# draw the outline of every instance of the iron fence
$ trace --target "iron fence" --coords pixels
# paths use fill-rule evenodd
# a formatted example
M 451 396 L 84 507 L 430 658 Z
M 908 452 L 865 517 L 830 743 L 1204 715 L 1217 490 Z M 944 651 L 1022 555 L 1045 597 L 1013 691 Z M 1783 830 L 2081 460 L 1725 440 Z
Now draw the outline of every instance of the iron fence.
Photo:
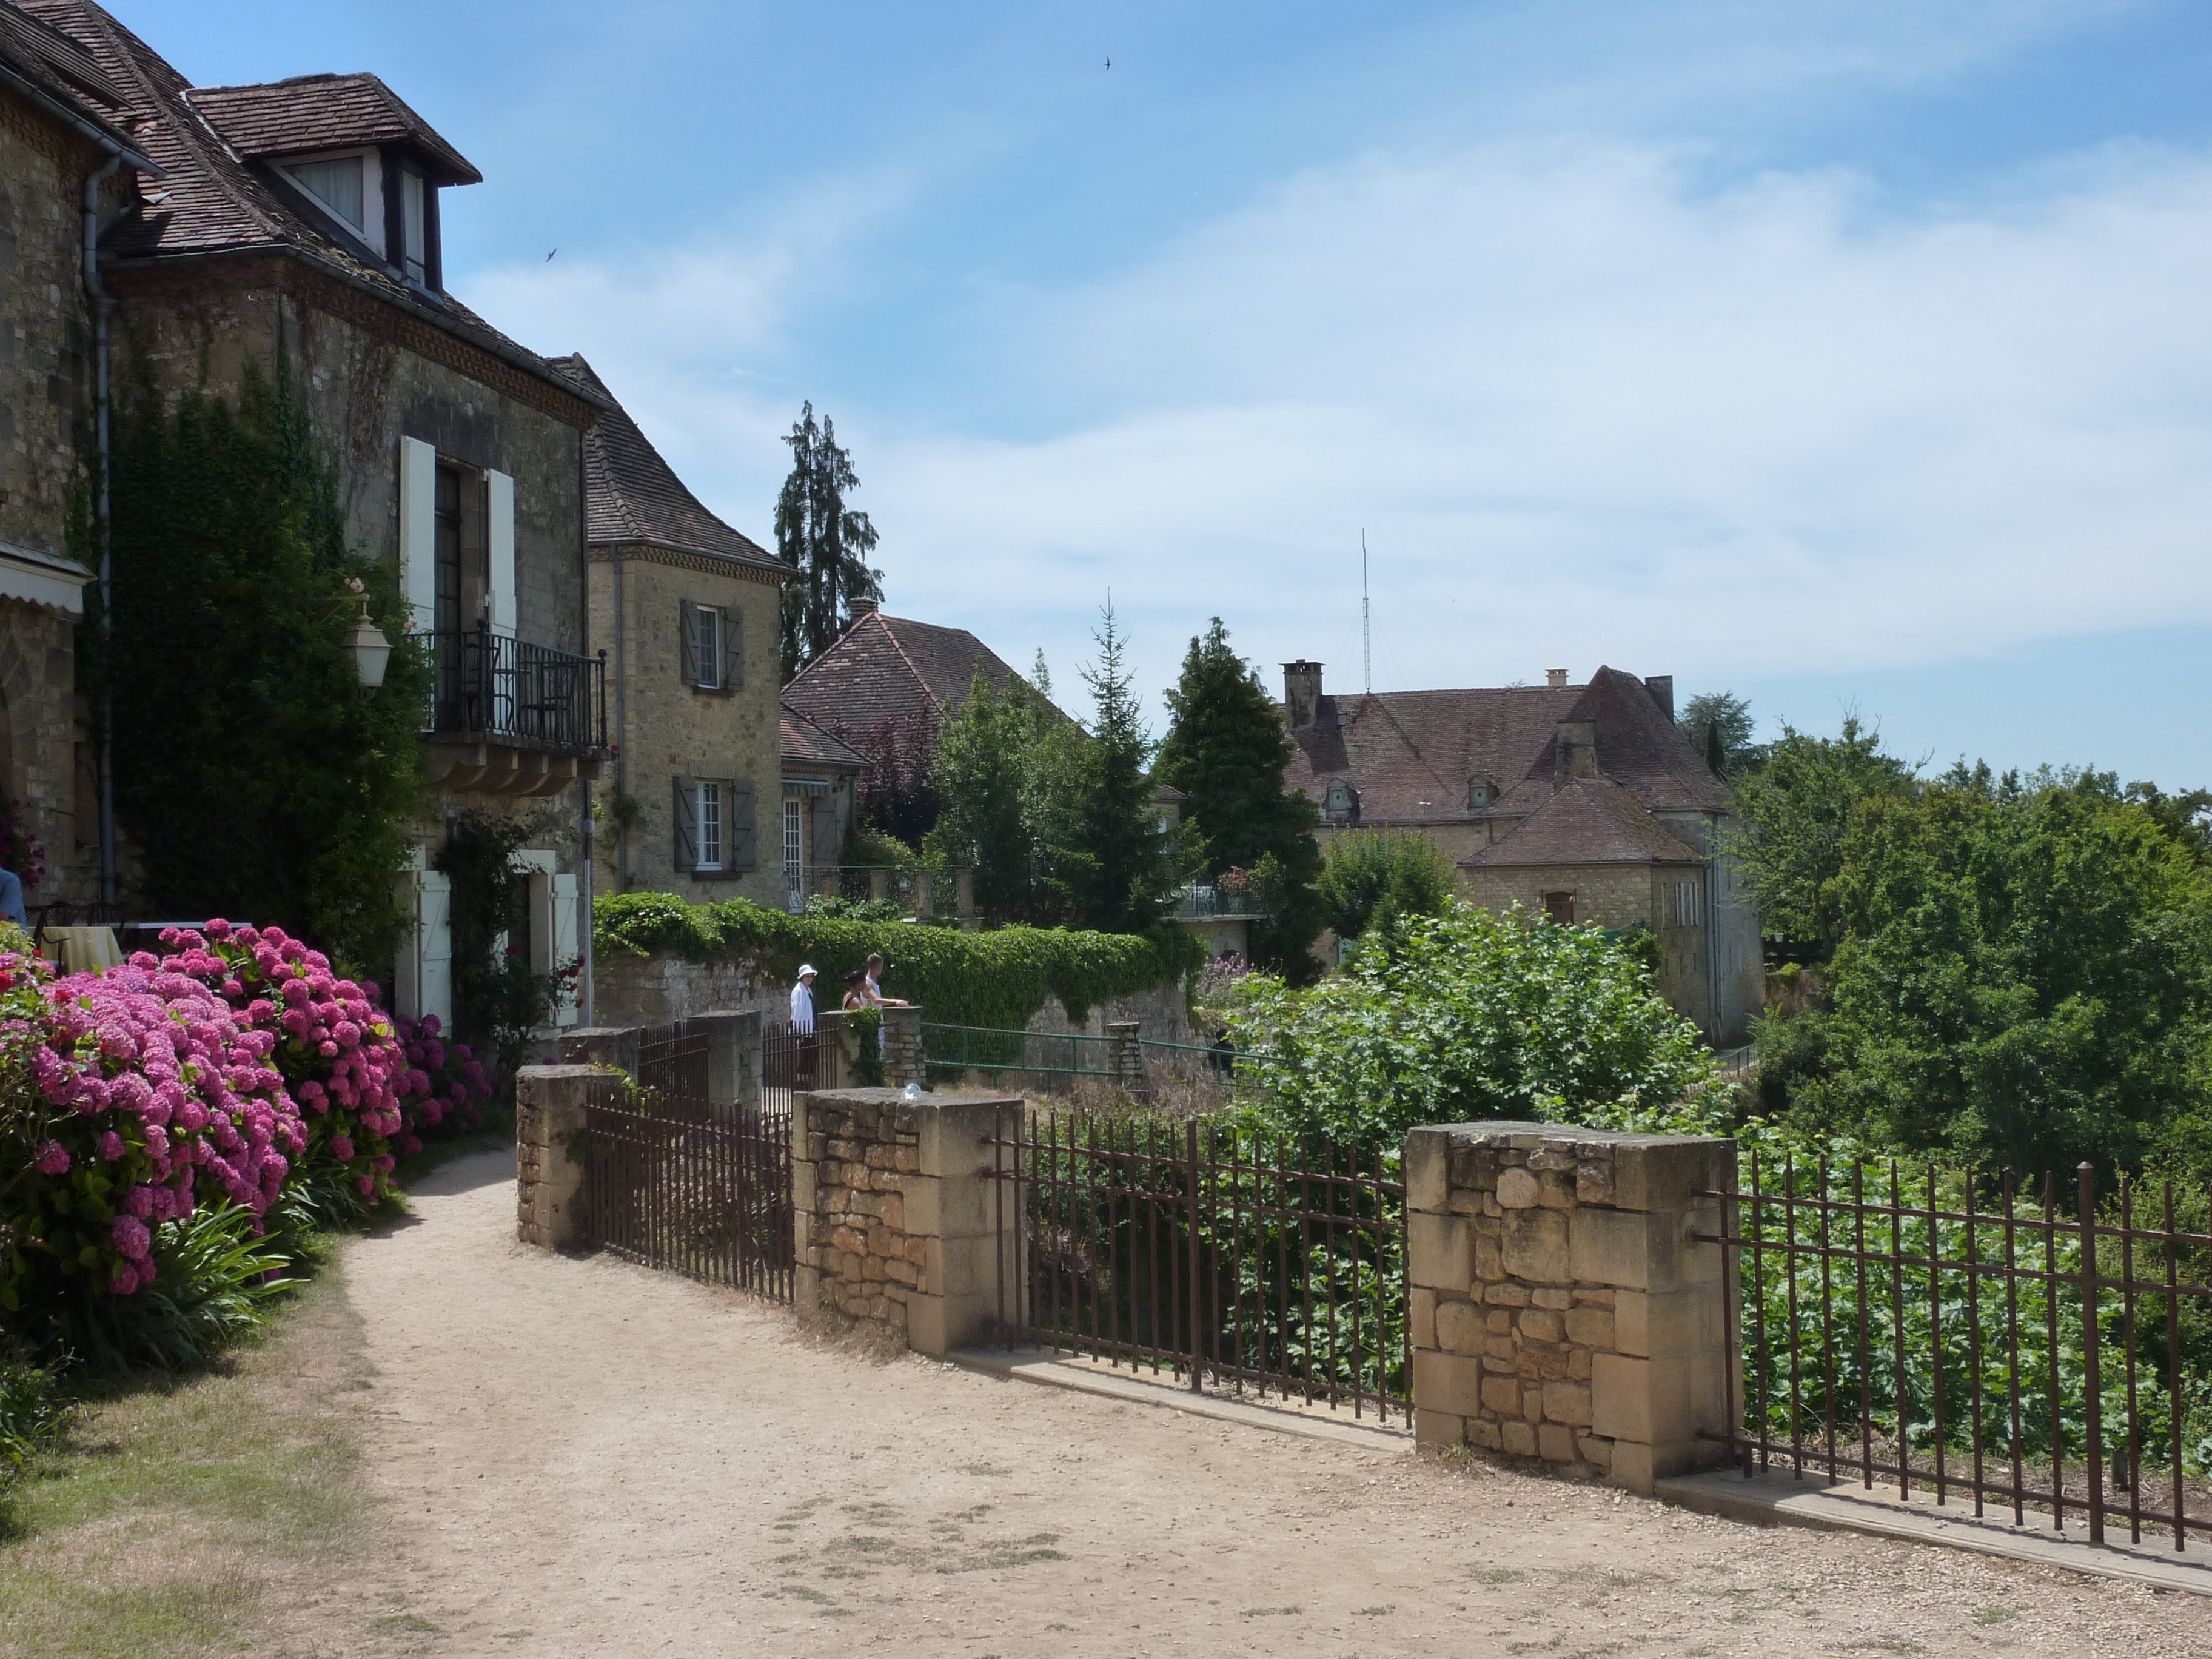
M 812 1030 L 802 1030 L 787 1022 L 763 1026 L 760 1103 L 763 1109 L 789 1114 L 794 1092 L 846 1086 L 842 1012 L 832 1010 L 816 1014 Z
M 1006 1339 L 1176 1376 L 1189 1386 L 1293 1399 L 1411 1423 L 1410 1357 L 1404 1280 L 1403 1186 L 1375 1159 L 1311 1149 L 1224 1124 L 1046 1113 L 993 1144 L 1000 1234 L 1012 1229 L 1015 1243 L 999 1262 L 999 1322 Z
M 641 1089 L 665 1095 L 692 1099 L 705 1099 L 709 1094 L 710 1040 L 705 1030 L 683 1020 L 643 1029 L 639 1031 L 636 1080 Z
M 493 737 L 571 750 L 606 747 L 605 658 L 582 656 L 495 634 L 487 624 L 473 629 L 429 635 L 434 672 L 431 731 Z
M 2089 1164 L 2069 1182 L 2021 1182 L 2013 1174 L 1752 1158 L 1725 1200 L 1723 1232 L 1699 1236 L 1728 1247 L 1736 1270 L 1723 1275 L 1738 1389 L 1730 1443 L 1742 1464 L 1895 1484 L 1900 1498 L 1921 1489 L 1939 1504 L 1970 1501 L 1978 1517 L 1993 1503 L 2021 1525 L 2033 1508 L 2061 1533 L 2077 1516 L 2093 1543 L 2124 1517 L 2130 1540 L 2167 1533 L 2176 1551 L 2212 1533 L 2212 1240 L 2201 1194 L 2124 1180 L 2101 1200 Z
M 1036 1033 L 1024 1030 L 925 1022 L 922 1026 L 925 1066 L 932 1081 L 956 1079 L 970 1071 L 989 1074 L 1007 1073 L 1039 1078 L 1049 1088 L 1052 1079 L 1119 1076 L 1113 1061 L 1113 1038 L 1082 1033 Z
M 935 871 L 916 867 L 817 866 L 791 874 L 790 890 L 793 909 L 804 909 L 805 900 L 813 896 L 833 897 L 852 902 L 882 901 L 897 904 L 902 914 L 924 919 L 941 919 L 959 915 L 959 890 L 966 869 Z
M 585 1228 L 589 1242 L 630 1260 L 703 1281 L 744 1289 L 787 1304 L 793 1297 L 794 1246 L 789 1116 L 741 1104 L 641 1091 L 632 1096 L 612 1093 L 586 1103 L 586 1115 Z

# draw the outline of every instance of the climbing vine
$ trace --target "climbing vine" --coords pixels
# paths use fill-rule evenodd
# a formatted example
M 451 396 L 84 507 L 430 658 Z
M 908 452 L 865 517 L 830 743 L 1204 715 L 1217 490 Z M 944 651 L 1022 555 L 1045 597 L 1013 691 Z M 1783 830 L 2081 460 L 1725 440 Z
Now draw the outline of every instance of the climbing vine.
M 117 400 L 112 471 L 112 647 L 101 652 L 97 628 L 87 628 L 87 678 L 111 695 L 118 813 L 140 902 L 156 915 L 249 915 L 324 942 L 353 972 L 380 977 L 404 933 L 393 880 L 407 854 L 406 820 L 419 798 L 417 744 L 431 674 L 422 648 L 407 640 L 394 566 L 348 552 L 334 476 L 289 389 L 290 364 L 280 348 L 273 378 L 249 362 L 235 404 L 199 390 L 166 401 L 142 359 Z M 343 645 L 362 593 L 393 650 L 380 688 L 364 689 Z M 81 512 L 72 540 L 89 542 L 89 525 Z
M 746 963 L 765 979 L 788 979 L 803 960 L 819 969 L 822 984 L 836 985 L 876 951 L 888 959 L 891 994 L 923 1006 L 933 1021 L 1006 1029 L 1022 1028 L 1052 994 L 1077 1022 L 1102 1003 L 1178 981 L 1202 960 L 1203 950 L 1191 933 L 1171 922 L 1145 936 L 1013 927 L 982 933 L 792 915 L 737 900 L 694 905 L 667 893 L 602 895 L 594 905 L 596 947 L 602 956 L 665 952 L 697 963 Z
M 534 971 L 524 945 L 529 872 L 516 863 L 515 854 L 550 828 L 542 814 L 510 817 L 471 810 L 459 816 L 434 864 L 451 882 L 452 974 L 456 1024 L 461 1032 L 495 1048 L 503 1075 L 520 1062 L 531 1033 L 548 1023 L 561 991 L 562 975 Z

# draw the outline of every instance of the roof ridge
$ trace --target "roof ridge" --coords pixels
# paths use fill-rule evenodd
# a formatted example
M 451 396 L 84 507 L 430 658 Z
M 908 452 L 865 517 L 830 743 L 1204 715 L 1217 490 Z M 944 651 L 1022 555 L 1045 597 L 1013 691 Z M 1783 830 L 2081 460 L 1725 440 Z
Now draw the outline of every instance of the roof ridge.
M 860 623 L 872 617 L 878 623 L 898 655 L 923 691 L 936 705 L 940 714 L 945 710 L 946 704 L 938 698 L 927 677 L 915 662 L 890 625 L 895 619 L 885 616 L 878 610 L 855 619 L 854 627 L 848 632 L 856 631 Z

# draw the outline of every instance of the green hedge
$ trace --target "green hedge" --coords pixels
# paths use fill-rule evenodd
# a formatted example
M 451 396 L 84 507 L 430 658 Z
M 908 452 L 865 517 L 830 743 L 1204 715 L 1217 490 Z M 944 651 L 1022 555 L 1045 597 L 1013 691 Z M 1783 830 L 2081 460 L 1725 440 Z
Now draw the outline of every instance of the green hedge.
M 694 905 L 667 893 L 629 893 L 602 896 L 594 904 L 594 945 L 597 956 L 670 954 L 691 963 L 746 964 L 766 980 L 789 981 L 803 961 L 820 970 L 817 995 L 823 1006 L 835 1006 L 847 977 L 876 951 L 887 958 L 885 994 L 921 1005 L 934 1021 L 1006 1029 L 1022 1029 L 1051 995 L 1057 996 L 1072 1020 L 1080 1022 L 1101 1003 L 1181 981 L 1201 962 L 1204 950 L 1194 934 L 1170 921 L 1150 935 L 1131 935 L 1013 927 L 978 933 L 902 923 L 869 922 L 793 915 L 737 900 Z

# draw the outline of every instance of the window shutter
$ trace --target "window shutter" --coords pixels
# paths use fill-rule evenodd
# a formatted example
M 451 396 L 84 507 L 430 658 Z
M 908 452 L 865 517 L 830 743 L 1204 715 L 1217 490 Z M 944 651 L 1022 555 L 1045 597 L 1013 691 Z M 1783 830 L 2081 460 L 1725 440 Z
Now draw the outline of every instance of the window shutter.
M 837 797 L 834 794 L 814 797 L 811 806 L 813 817 L 812 860 L 817 868 L 838 866 L 843 849 L 843 826 Z
M 553 909 L 551 931 L 555 970 L 562 970 L 580 959 L 580 878 L 573 873 L 556 873 L 552 878 Z M 556 1025 L 572 1025 L 578 1023 L 577 981 L 570 980 L 556 1006 L 552 1022 Z
M 511 639 L 517 635 L 517 607 L 514 529 L 514 481 L 511 476 L 495 471 L 485 473 L 487 483 L 487 533 L 491 602 L 490 623 L 494 633 Z
M 433 445 L 403 435 L 399 453 L 399 557 L 402 588 L 416 631 L 428 634 L 436 627 L 436 452 Z
M 681 679 L 684 684 L 696 687 L 700 678 L 696 657 L 696 626 L 695 613 L 696 607 L 690 600 L 680 600 L 679 605 L 679 645 Z
M 676 869 L 681 873 L 696 873 L 697 865 L 696 800 L 696 778 L 686 775 L 674 777 L 674 848 Z
M 742 611 L 734 607 L 725 608 L 721 619 L 722 648 L 723 654 L 721 687 L 726 692 L 741 689 L 744 684 L 744 647 Z
M 749 870 L 756 867 L 757 860 L 755 789 L 750 780 L 738 780 L 729 784 L 725 812 L 726 869 Z

